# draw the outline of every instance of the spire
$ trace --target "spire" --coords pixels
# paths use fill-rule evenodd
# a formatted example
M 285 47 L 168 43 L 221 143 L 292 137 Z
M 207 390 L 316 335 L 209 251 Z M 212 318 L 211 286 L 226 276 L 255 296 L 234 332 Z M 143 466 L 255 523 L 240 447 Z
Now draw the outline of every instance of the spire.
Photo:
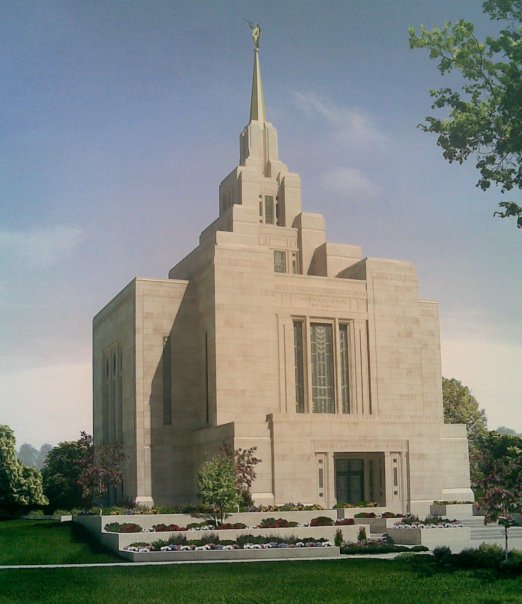
M 259 60 L 259 43 L 262 33 L 260 26 L 247 21 L 252 31 L 252 37 L 254 48 L 254 60 L 251 97 L 250 122 L 254 121 L 265 122 L 266 120 L 261 75 Z

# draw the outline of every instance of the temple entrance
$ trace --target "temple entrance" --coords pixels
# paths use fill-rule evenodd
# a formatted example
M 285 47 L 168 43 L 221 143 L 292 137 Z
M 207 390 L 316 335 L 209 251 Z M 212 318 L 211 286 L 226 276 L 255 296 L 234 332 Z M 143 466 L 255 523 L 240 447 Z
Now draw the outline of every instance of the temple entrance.
M 336 497 L 338 502 L 356 504 L 364 500 L 364 463 L 363 459 L 335 459 L 335 465 L 336 487 Z
M 337 503 L 347 503 L 355 505 L 364 501 L 375 502 L 381 505 L 385 505 L 384 457 L 383 453 L 339 453 L 334 455 L 335 491 Z

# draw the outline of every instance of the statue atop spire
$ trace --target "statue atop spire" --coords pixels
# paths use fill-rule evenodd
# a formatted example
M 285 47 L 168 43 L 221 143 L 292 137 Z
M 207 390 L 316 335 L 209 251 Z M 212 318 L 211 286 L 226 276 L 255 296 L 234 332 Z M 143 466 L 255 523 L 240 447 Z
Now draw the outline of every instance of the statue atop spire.
M 252 22 L 246 19 L 244 19 L 248 24 L 250 28 L 252 31 L 252 38 L 254 46 L 254 51 L 259 51 L 259 45 L 260 39 L 262 35 L 262 31 L 259 24 L 255 23 Z
M 266 121 L 261 76 L 259 62 L 259 49 L 260 39 L 262 35 L 261 27 L 257 24 L 244 19 L 247 23 L 252 31 L 252 37 L 254 49 L 254 64 L 252 86 L 250 118 L 250 122 L 255 121 L 264 122 Z

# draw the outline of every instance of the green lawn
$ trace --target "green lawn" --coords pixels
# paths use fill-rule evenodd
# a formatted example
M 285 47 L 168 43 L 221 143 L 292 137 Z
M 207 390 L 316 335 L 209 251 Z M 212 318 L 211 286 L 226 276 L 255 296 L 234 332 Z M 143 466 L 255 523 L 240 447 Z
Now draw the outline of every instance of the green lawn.
M 124 561 L 105 549 L 80 526 L 69 522 L 61 523 L 56 521 L 36 520 L 20 520 L 0 521 L 0 565 L 13 564 L 58 564 Z
M 522 603 L 522 577 L 509 576 L 488 570 L 462 570 L 440 569 L 428 555 L 406 560 L 350 559 L 289 562 L 200 564 L 137 567 L 129 563 L 124 567 L 54 569 L 0 570 L 0 603 L 86 604 L 107 603 L 161 603 L 166 602 L 198 604 L 203 603 L 309 603 L 427 604 Z M 0 564 L 91 562 L 120 560 L 104 552 L 92 541 L 84 542 L 85 533 L 67 523 L 36 521 L 0 521 Z

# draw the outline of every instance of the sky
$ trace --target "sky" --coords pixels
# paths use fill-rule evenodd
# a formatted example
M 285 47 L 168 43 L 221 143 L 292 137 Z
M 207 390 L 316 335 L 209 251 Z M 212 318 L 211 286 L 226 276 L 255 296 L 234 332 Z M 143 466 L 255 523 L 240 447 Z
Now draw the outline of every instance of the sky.
M 329 241 L 362 245 L 364 256 L 403 259 L 417 265 L 421 298 L 440 302 L 442 373 L 465 383 L 487 413 L 489 429 L 504 425 L 522 432 L 522 233 L 512 222 L 492 217 L 501 193 L 479 191 L 473 162 L 461 166 L 445 163 L 434 137 L 416 128 L 430 112 L 429 89 L 459 83 L 458 78 L 442 78 L 424 51 L 408 49 L 408 25 L 432 27 L 461 17 L 475 22 L 479 36 L 494 32 L 497 26 L 486 19 L 479 0 L 288 0 L 166 1 L 124 0 L 0 1 L 0 352 L 0 421 L 14 429 L 18 445 L 27 442 L 37 447 L 79 438 L 80 430 L 92 431 L 92 316 L 134 277 L 166 278 L 169 269 L 197 244 L 199 233 L 218 216 L 218 183 L 238 164 L 238 135 L 248 120 L 252 64 L 251 34 L 243 18 L 260 23 L 263 30 L 260 55 L 267 117 L 278 129 L 280 158 L 302 178 L 304 210 L 324 213 Z

